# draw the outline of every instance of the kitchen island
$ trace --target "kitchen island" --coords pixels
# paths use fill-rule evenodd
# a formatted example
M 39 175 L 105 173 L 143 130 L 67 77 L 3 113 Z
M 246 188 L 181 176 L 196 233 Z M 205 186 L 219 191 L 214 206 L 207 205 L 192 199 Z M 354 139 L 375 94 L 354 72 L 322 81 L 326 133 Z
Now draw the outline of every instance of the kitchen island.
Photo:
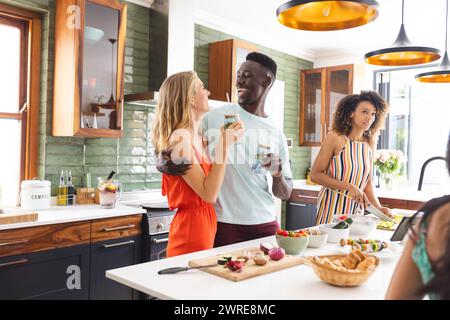
M 157 275 L 158 271 L 164 268 L 186 266 L 190 260 L 201 258 L 257 246 L 262 242 L 269 241 L 276 244 L 275 236 L 263 238 L 161 260 L 107 271 L 106 277 L 125 285 L 160 299 L 191 300 L 280 300 L 339 299 L 349 300 L 362 299 L 383 299 L 384 297 L 399 256 L 381 260 L 381 264 L 367 282 L 360 286 L 351 288 L 341 288 L 332 286 L 320 280 L 315 274 L 311 267 L 303 265 L 293 267 L 241 281 L 235 282 L 195 269 L 170 275 Z M 339 254 L 338 245 L 328 243 L 318 249 L 306 249 L 303 256 L 310 256 L 332 254 Z M 391 231 L 374 230 L 367 238 L 387 240 L 393 235 Z

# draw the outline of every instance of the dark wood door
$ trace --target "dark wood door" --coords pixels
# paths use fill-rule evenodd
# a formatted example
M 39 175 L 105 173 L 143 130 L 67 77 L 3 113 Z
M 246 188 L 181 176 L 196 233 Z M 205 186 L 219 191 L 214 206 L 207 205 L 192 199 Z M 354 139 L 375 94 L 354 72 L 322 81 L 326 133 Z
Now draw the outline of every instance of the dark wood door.
M 131 300 L 137 297 L 138 293 L 128 287 L 106 278 L 105 274 L 107 270 L 129 266 L 141 262 L 141 239 L 140 236 L 130 237 L 111 240 L 91 244 L 90 290 L 89 298 L 95 300 L 110 300 Z
M 71 299 L 88 299 L 89 285 L 89 255 L 90 245 L 86 244 L 64 248 L 26 254 L 4 257 L 0 258 L 0 300 L 7 299 L 56 299 L 60 300 Z

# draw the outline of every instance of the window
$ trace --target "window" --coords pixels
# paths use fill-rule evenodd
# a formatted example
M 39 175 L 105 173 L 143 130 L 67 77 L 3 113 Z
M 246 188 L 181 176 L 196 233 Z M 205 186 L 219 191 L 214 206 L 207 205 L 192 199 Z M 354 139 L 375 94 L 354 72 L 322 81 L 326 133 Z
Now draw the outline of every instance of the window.
M 17 205 L 18 199 L 19 185 L 22 180 L 29 179 L 37 175 L 38 149 L 38 140 L 39 134 L 38 130 L 39 100 L 40 25 L 39 15 L 4 5 L 0 3 L 0 43 L 5 44 L 0 51 L 0 87 L 1 93 L 0 114 L 0 205 L 9 206 Z
M 408 160 L 401 172 L 405 181 L 410 184 L 413 189 L 417 189 L 422 165 L 428 159 L 435 156 L 445 157 L 447 139 L 450 132 L 450 84 L 421 83 L 415 80 L 415 75 L 432 69 L 422 67 L 375 72 L 378 90 L 387 100 L 390 106 L 390 112 L 386 122 L 386 129 L 379 142 L 379 148 L 401 150 L 407 156 Z M 426 168 L 422 190 L 435 190 L 442 187 L 450 188 L 450 179 L 447 172 L 445 161 L 437 160 L 430 163 Z

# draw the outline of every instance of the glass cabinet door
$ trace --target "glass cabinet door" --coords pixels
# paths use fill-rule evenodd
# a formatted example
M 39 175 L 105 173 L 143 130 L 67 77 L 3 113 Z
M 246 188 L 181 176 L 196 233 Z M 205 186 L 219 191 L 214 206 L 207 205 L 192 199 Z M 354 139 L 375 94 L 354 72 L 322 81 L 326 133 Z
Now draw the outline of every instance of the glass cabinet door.
M 84 40 L 83 57 L 83 74 L 81 108 L 81 128 L 117 129 L 117 108 L 118 104 L 117 89 L 118 55 L 118 43 L 120 19 L 120 11 L 113 8 L 101 5 L 92 1 L 85 1 L 85 8 Z
M 337 67 L 332 67 L 327 69 L 328 90 L 327 97 L 328 101 L 327 105 L 328 107 L 326 119 L 327 127 L 327 131 L 331 130 L 331 126 L 334 112 L 339 101 L 344 97 L 352 92 L 352 66 L 341 66 Z
M 304 92 L 302 93 L 303 97 L 302 102 L 302 119 L 303 117 L 301 133 L 301 143 L 305 145 L 315 145 L 320 144 L 322 137 L 321 138 L 322 124 L 321 117 L 322 119 L 323 93 L 324 88 L 323 83 L 323 72 L 320 68 L 312 72 L 310 71 L 303 72 L 303 88 Z

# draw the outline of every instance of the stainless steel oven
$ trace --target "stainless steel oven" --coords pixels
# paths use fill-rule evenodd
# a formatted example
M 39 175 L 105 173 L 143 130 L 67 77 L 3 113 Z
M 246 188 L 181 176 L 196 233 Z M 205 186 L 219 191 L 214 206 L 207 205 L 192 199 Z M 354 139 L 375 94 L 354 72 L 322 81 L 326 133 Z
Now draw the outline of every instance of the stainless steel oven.
M 143 221 L 143 262 L 145 262 L 163 259 L 166 257 L 166 250 L 168 241 L 170 225 L 175 215 L 176 211 L 171 211 L 166 204 L 157 204 L 152 203 L 148 204 L 140 204 L 141 207 L 147 210 L 147 212 Z

